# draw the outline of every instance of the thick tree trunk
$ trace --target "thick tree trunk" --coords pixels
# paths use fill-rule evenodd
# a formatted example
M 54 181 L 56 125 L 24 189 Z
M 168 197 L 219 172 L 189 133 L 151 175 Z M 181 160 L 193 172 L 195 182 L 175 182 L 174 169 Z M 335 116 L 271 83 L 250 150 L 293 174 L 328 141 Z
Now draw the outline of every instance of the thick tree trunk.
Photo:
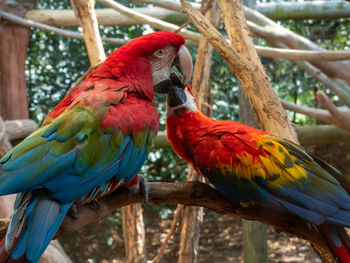
M 5 120 L 29 118 L 26 92 L 25 65 L 27 47 L 29 42 L 30 30 L 23 27 L 6 23 L 2 20 L 0 20 L 0 34 L 1 38 L 0 45 L 0 116 Z M 17 15 L 23 16 L 27 9 L 20 6 L 10 7 L 2 6 L 4 11 Z
M 130 263 L 147 263 L 147 256 L 145 244 L 145 235 L 143 219 L 143 214 L 141 204 L 133 204 L 128 206 L 121 208 L 121 210 L 123 221 L 123 229 L 124 241 L 126 253 L 126 257 L 125 262 Z
M 192 91 L 198 99 L 200 109 L 201 107 L 202 112 L 210 116 L 212 115 L 212 95 L 210 91 L 210 78 L 211 64 L 213 52 L 213 48 L 209 42 L 203 37 L 199 41 L 198 53 L 194 69 Z M 180 246 L 178 263 L 193 263 L 197 262 L 198 250 L 200 234 L 200 227 L 203 220 L 203 214 L 204 212 L 202 207 L 191 207 L 187 206 L 184 208 L 180 241 Z M 220 17 L 220 13 L 218 1 L 214 0 L 208 10 L 206 16 L 214 25 L 215 27 L 219 27 Z M 204 178 L 199 178 L 199 176 L 192 167 L 190 167 L 187 176 L 187 180 L 191 181 L 195 180 L 204 181 Z M 206 4 L 210 4 L 208 0 Z

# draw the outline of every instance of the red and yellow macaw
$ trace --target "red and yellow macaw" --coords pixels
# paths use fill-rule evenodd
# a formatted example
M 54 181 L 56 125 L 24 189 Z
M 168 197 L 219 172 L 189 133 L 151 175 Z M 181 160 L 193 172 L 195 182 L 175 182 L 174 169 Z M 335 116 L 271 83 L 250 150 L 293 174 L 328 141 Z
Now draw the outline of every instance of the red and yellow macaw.
M 89 200 L 99 197 L 113 190 L 120 181 L 130 183 L 146 160 L 153 140 L 158 131 L 159 119 L 156 108 L 153 104 L 153 90 L 169 78 L 173 61 L 184 74 L 184 81 L 188 83 L 192 74 L 192 62 L 190 54 L 184 45 L 185 41 L 183 37 L 174 33 L 161 31 L 136 38 L 113 52 L 106 61 L 88 76 L 81 85 L 55 107 L 44 120 L 42 126 L 6 154 L 0 161 L 0 195 L 18 193 L 14 212 L 6 236 L 0 246 L 0 262 L 37 262 L 62 222 L 68 210 L 74 201 L 84 197 Z
M 166 127 L 168 139 L 176 153 L 193 166 L 198 173 L 208 179 L 212 185 L 228 199 L 233 202 L 244 206 L 255 202 L 267 207 L 294 214 L 305 220 L 318 226 L 338 260 L 343 263 L 350 263 L 350 243 L 344 227 L 350 227 L 350 196 L 332 175 L 341 173 L 334 168 L 309 155 L 300 147 L 289 141 L 237 122 L 224 120 L 220 121 L 207 117 L 199 109 L 189 87 L 182 89 L 174 85 L 167 92 L 167 112 Z

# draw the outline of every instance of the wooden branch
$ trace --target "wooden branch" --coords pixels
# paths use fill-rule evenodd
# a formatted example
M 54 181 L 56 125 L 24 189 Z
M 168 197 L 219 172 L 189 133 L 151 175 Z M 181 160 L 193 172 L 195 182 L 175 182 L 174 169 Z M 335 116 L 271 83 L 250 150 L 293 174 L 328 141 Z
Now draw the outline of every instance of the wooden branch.
M 114 9 L 121 13 L 125 15 L 141 22 L 145 24 L 148 24 L 155 28 L 173 32 L 177 30 L 178 28 L 177 26 L 163 21 L 143 14 L 137 12 L 118 3 L 114 1 L 110 0 L 98 0 L 98 2 L 104 5 Z M 199 41 L 200 37 L 200 34 L 185 29 L 181 29 L 178 33 L 184 37 L 192 40 Z
M 106 59 L 106 57 L 98 28 L 98 24 L 94 8 L 95 3 L 94 0 L 71 0 L 71 5 L 73 9 L 77 19 L 80 25 L 83 29 L 84 40 L 91 65 L 95 65 L 100 63 Z
M 38 9 L 36 10 L 30 10 L 25 14 L 24 18 L 37 22 L 57 27 L 72 27 L 79 26 L 79 23 L 74 14 L 73 10 L 61 9 L 62 10 Z M 111 8 L 99 8 L 95 10 L 97 18 L 99 25 L 112 26 L 127 26 L 141 24 L 139 21 L 129 17 Z M 138 8 L 133 8 L 136 12 L 153 17 L 167 21 L 172 20 L 172 18 L 180 24 L 186 21 L 188 19 L 183 14 L 168 10 L 168 9 L 157 7 L 142 7 Z
M 2 118 L 0 116 L 0 158 L 8 152 L 12 147 L 12 146 L 8 137 L 6 130 L 5 124 Z
M 31 133 L 38 128 L 38 126 L 35 121 L 27 119 L 22 119 L 24 120 L 7 120 L 4 122 L 7 135 L 9 140 L 17 140 L 22 139 L 26 137 Z
M 274 20 L 286 20 L 291 19 L 295 20 L 302 19 L 328 19 L 345 18 L 350 16 L 350 3 L 343 1 L 325 1 L 297 2 L 279 1 L 281 2 L 261 3 L 257 4 L 257 11 Z
M 281 48 L 275 48 L 259 46 L 255 46 L 256 49 L 259 56 L 270 58 L 281 59 L 286 59 L 294 61 L 302 60 L 307 61 L 314 61 L 318 60 L 333 61 L 345 60 L 350 59 L 350 51 L 322 51 L 304 50 L 300 50 Z
M 319 104 L 320 104 L 325 108 L 327 109 L 331 117 L 331 121 L 327 122 L 332 123 L 341 128 L 350 132 L 350 109 L 347 107 L 338 107 L 333 104 L 328 97 L 323 91 L 318 91 L 316 95 L 316 98 Z
M 67 30 L 63 30 L 55 27 L 40 23 L 31 21 L 2 11 L 0 11 L 0 20 L 4 19 L 23 26 L 28 28 L 32 27 L 40 29 L 48 32 L 52 32 L 58 35 L 61 35 L 65 37 L 70 38 L 82 40 L 84 40 L 83 34 L 76 32 Z M 121 45 L 122 45 L 128 42 L 130 40 L 125 39 L 109 38 L 102 38 L 103 42 L 112 44 Z
M 316 229 L 297 217 L 293 215 L 266 208 L 259 205 L 254 205 L 247 208 L 243 208 L 230 202 L 226 199 L 215 189 L 203 183 L 197 182 L 182 182 L 180 183 L 149 183 L 149 202 L 155 204 L 181 204 L 205 207 L 212 210 L 221 215 L 228 215 L 251 220 L 257 220 L 274 227 L 279 231 L 284 231 L 309 241 L 320 246 L 325 246 L 321 235 Z M 77 205 L 77 218 L 66 217 L 56 236 L 58 237 L 70 232 L 78 230 L 90 224 L 96 223 L 103 218 L 116 209 L 130 204 L 143 202 L 143 195 L 136 189 L 130 189 L 122 187 L 105 197 L 99 201 L 99 205 L 93 204 Z M 0 222 L 0 235 L 3 234 L 8 224 L 8 219 L 2 219 Z
M 282 108 L 278 99 L 271 86 L 255 51 L 252 40 L 246 31 L 246 23 L 243 16 L 242 11 L 233 9 L 234 4 L 230 1 L 225 2 L 221 1 L 220 4 L 224 17 L 226 28 L 237 24 L 239 28 L 235 35 L 231 32 L 228 33 L 232 44 L 235 48 L 235 50 L 212 25 L 197 11 L 188 3 L 184 0 L 182 0 L 183 9 L 191 21 L 198 29 L 210 42 L 226 62 L 231 70 L 241 82 L 255 110 L 258 121 L 263 129 L 277 135 L 281 134 L 284 137 L 297 142 L 296 136 L 290 125 L 290 123 Z M 242 43 L 237 40 L 242 38 Z M 243 43 L 247 46 L 239 46 Z M 236 14 L 234 17 L 229 14 Z
M 325 60 L 332 61 L 350 59 L 350 52 L 346 51 L 327 51 L 299 50 L 280 48 L 275 48 L 259 46 L 255 46 L 259 56 L 278 59 L 301 60 L 311 61 L 318 60 Z M 12 22 L 29 28 L 31 27 L 38 28 L 45 31 L 52 32 L 59 35 L 69 38 L 84 40 L 83 34 L 77 32 L 66 30 L 61 29 L 45 24 L 40 23 L 39 19 L 36 19 L 37 22 L 31 21 L 29 18 L 32 16 L 26 16 L 28 19 L 24 19 L 18 16 L 12 15 L 5 12 L 0 11 L 0 19 L 5 19 Z M 123 45 L 129 41 L 128 39 L 108 38 L 101 38 L 104 43 L 114 44 L 119 46 Z M 194 40 L 190 41 L 186 41 L 186 45 L 196 45 L 199 43 Z M 47 10 L 48 12 L 54 10 Z M 59 9 L 54 11 L 60 11 Z M 253 22 L 252 26 L 255 25 Z
M 314 126 L 308 125 L 310 126 L 295 127 L 296 133 L 297 131 L 299 141 L 304 145 L 317 144 L 332 144 L 336 143 L 349 144 L 350 142 L 350 133 L 341 129 L 340 129 L 333 125 L 312 125 Z
M 329 101 L 328 97 L 322 92 L 318 92 L 317 96 L 317 100 L 323 107 L 327 109 L 327 110 L 308 107 L 295 104 L 282 99 L 280 99 L 283 107 L 288 110 L 306 115 L 307 116 L 320 120 L 327 123 L 333 124 L 342 129 L 350 132 L 350 109 L 346 107 L 336 107 L 333 103 Z
M 295 64 L 296 64 L 301 68 L 312 76 L 317 80 L 322 83 L 328 88 L 334 92 L 337 95 L 350 107 L 350 86 L 340 85 L 339 85 L 325 74 L 324 73 L 324 72 L 312 65 L 308 62 L 304 62 L 296 61 Z
M 284 2 L 282 1 L 277 3 L 272 2 L 268 3 L 257 3 L 255 8 L 257 11 L 274 20 L 297 19 L 324 19 L 345 18 L 350 17 L 350 4 L 343 1 L 333 2 L 325 1 L 303 2 Z M 172 0 L 134 0 L 134 1 L 146 4 L 151 4 L 172 10 L 181 12 L 181 7 L 180 2 Z M 201 4 L 190 2 L 195 9 L 199 10 Z
M 271 44 L 276 47 L 287 47 L 293 49 L 312 50 L 319 51 L 323 51 L 325 50 L 314 43 L 308 39 L 297 34 L 279 25 L 270 19 L 260 13 L 256 11 L 246 7 L 245 12 L 246 18 L 250 21 L 249 26 L 252 33 L 256 36 L 260 37 L 264 39 Z M 341 79 L 345 81 L 350 86 L 350 74 L 347 73 L 350 71 L 350 61 L 335 62 L 319 60 L 315 60 L 312 64 L 324 72 L 328 76 L 333 79 Z

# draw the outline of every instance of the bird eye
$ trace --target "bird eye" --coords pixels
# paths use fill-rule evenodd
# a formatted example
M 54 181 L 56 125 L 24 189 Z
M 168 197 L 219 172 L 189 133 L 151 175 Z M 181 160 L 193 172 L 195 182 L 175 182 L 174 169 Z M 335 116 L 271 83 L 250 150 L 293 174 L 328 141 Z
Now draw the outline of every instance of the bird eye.
M 162 49 L 160 49 L 156 51 L 155 54 L 157 57 L 163 57 L 165 53 L 166 52 Z
M 194 103 L 196 104 L 197 102 L 195 98 L 193 98 Z

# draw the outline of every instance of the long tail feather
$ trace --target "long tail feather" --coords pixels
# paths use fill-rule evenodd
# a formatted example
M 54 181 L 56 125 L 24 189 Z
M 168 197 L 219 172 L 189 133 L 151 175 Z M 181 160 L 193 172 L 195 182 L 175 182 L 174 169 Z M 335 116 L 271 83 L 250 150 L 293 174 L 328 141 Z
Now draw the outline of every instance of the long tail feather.
M 14 263 L 29 262 L 33 263 L 37 262 L 42 254 L 57 231 L 63 220 L 71 204 L 62 204 L 57 201 L 50 198 L 43 192 L 38 191 L 19 194 L 16 200 L 14 213 L 11 219 L 10 224 L 5 237 L 0 244 L 0 263 Z
M 324 225 L 320 226 L 320 230 L 323 235 L 326 239 L 329 247 L 334 255 L 337 259 L 339 263 L 349 263 L 350 261 L 350 239 L 346 232 L 344 227 L 336 226 L 338 225 L 328 224 L 322 224 Z

